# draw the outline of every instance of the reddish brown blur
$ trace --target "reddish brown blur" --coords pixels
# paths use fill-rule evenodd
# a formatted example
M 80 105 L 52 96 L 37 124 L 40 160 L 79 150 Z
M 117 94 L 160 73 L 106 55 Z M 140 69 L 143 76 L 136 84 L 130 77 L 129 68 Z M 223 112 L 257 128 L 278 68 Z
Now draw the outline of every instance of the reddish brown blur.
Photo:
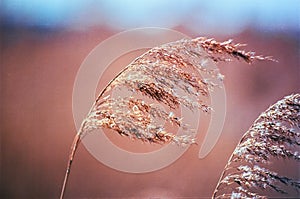
M 72 91 L 76 73 L 87 54 L 100 42 L 114 34 L 112 31 L 103 28 L 82 32 L 40 32 L 34 29 L 30 30 L 10 30 L 2 31 L 1 62 L 1 74 L 0 78 L 1 96 L 1 198 L 58 198 L 62 183 L 70 147 L 73 138 L 76 133 L 72 115 Z M 66 198 L 126 198 L 130 197 L 141 198 L 210 197 L 215 187 L 224 166 L 242 135 L 250 126 L 257 116 L 269 106 L 284 96 L 294 92 L 300 92 L 299 47 L 299 40 L 288 35 L 263 32 L 258 33 L 248 30 L 239 35 L 231 36 L 235 41 L 248 44 L 247 49 L 256 51 L 258 54 L 271 55 L 279 62 L 256 62 L 252 65 L 237 62 L 218 64 L 225 77 L 225 83 L 227 95 L 227 115 L 224 129 L 217 145 L 211 153 L 203 160 L 198 159 L 199 146 L 192 146 L 180 159 L 170 166 L 157 172 L 145 174 L 131 174 L 119 172 L 106 167 L 91 156 L 81 144 L 76 155 L 66 193 Z M 298 164 L 284 169 L 286 174 L 299 179 Z M 133 142 L 128 139 L 124 138 L 129 145 Z M 186 30 L 180 30 L 185 34 L 190 35 Z M 229 38 L 216 38 L 222 40 Z

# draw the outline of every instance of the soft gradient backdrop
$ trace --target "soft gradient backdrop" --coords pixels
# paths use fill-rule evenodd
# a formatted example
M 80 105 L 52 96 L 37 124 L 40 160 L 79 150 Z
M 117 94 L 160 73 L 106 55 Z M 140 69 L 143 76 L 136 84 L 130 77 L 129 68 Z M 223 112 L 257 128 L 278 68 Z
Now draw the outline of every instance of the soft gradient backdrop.
M 146 174 L 131 174 L 119 172 L 106 167 L 93 158 L 82 145 L 78 149 L 66 193 L 66 198 L 187 198 L 211 197 L 218 179 L 229 157 L 242 135 L 250 126 L 257 116 L 269 106 L 286 95 L 300 91 L 300 9 L 298 0 L 252 0 L 240 1 L 236 0 L 222 1 L 213 0 L 205 1 L 192 0 L 186 1 L 165 0 L 143 1 L 125 0 L 113 1 L 77 0 L 71 1 L 49 0 L 1 0 L 0 5 L 0 91 L 1 173 L 0 198 L 58 198 L 65 171 L 69 150 L 75 131 L 72 113 L 72 91 L 77 71 L 87 54 L 100 42 L 123 30 L 138 27 L 156 26 L 178 30 L 192 37 L 201 36 L 213 37 L 219 40 L 233 38 L 235 41 L 248 44 L 247 49 L 256 51 L 258 54 L 271 55 L 279 62 L 257 62 L 252 65 L 237 62 L 221 63 L 219 67 L 224 75 L 227 94 L 227 115 L 223 132 L 214 150 L 203 161 L 197 158 L 199 146 L 193 146 L 176 162 L 163 170 Z M 299 179 L 299 165 L 283 163 L 273 167 L 283 173 Z M 124 64 L 135 57 L 131 54 L 125 59 L 118 60 L 115 64 L 115 72 L 126 66 Z M 123 144 L 131 145 L 132 141 L 124 138 Z M 298 193 L 291 193 L 295 198 Z

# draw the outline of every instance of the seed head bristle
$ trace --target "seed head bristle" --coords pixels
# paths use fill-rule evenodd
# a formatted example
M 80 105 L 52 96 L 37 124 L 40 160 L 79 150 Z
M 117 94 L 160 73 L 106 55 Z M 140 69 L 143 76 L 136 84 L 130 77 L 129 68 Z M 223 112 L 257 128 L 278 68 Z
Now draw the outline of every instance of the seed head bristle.
M 144 141 L 164 143 L 170 141 L 181 144 L 195 143 L 194 137 L 195 133 L 183 121 L 179 121 L 178 117 L 174 113 L 169 117 L 172 110 L 177 110 L 180 106 L 184 106 L 193 111 L 196 109 L 209 113 L 212 109 L 209 105 L 209 92 L 220 87 L 219 83 L 223 82 L 223 76 L 219 72 L 211 66 L 213 63 L 201 45 L 196 44 L 194 40 L 183 39 L 179 41 L 166 44 L 159 47 L 155 47 L 136 59 L 111 82 L 99 96 L 92 110 L 85 121 L 84 131 L 88 131 L 96 128 L 108 128 L 117 131 L 119 134 Z M 183 130 L 186 134 L 181 136 L 176 136 L 166 130 L 163 126 L 156 122 L 157 118 L 176 125 Z M 132 98 L 124 97 L 114 97 L 108 93 L 115 89 L 125 89 L 133 93 Z M 164 104 L 169 111 L 164 111 L 159 109 L 152 105 L 141 104 L 142 100 L 141 96 L 134 96 L 134 94 L 140 94 L 146 98 L 151 99 L 154 105 Z M 207 74 L 210 78 L 204 79 L 200 74 Z M 103 98 L 104 94 L 108 97 Z
M 217 62 L 220 61 L 225 61 L 232 60 L 227 56 L 232 57 L 237 59 L 241 59 L 248 63 L 252 63 L 255 60 L 259 60 L 276 61 L 270 56 L 255 55 L 255 52 L 251 52 L 251 51 L 247 52 L 239 48 L 247 45 L 243 44 L 239 43 L 235 44 L 234 45 L 233 40 L 229 39 L 229 40 L 223 42 L 219 42 L 213 39 L 208 39 L 204 37 L 200 37 L 195 39 L 194 38 L 195 42 L 197 42 L 206 50 L 208 54 L 210 54 L 212 59 Z
M 216 188 L 213 197 L 218 199 L 222 194 L 229 195 L 234 198 L 234 194 L 238 193 L 242 196 L 239 198 L 264 197 L 256 193 L 268 189 L 273 190 L 278 193 L 283 194 L 287 194 L 286 187 L 292 187 L 298 191 L 300 190 L 300 182 L 291 178 L 280 175 L 266 168 L 273 159 L 287 159 L 298 162 L 300 161 L 299 146 L 300 148 L 300 94 L 292 94 L 277 102 L 260 115 L 248 131 L 244 135 L 240 142 L 237 146 L 227 164 Z

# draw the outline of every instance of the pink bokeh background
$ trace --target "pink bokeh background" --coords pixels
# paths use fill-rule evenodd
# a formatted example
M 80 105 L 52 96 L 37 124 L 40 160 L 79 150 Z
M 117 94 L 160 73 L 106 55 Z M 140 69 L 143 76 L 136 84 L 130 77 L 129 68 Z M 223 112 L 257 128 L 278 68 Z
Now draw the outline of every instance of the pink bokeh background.
M 65 29 L 45 29 L 37 27 L 23 26 L 19 24 L 13 26 L 1 25 L 0 72 L 0 93 L 1 171 L 0 198 L 58 198 L 59 196 L 71 143 L 76 132 L 72 112 L 72 96 L 73 86 L 77 72 L 81 64 L 90 51 L 100 42 L 121 31 L 106 25 L 89 27 L 83 30 Z M 83 145 L 79 146 L 72 169 L 66 193 L 66 198 L 197 198 L 206 198 L 211 196 L 221 173 L 230 155 L 233 151 L 239 140 L 259 114 L 284 96 L 293 93 L 300 92 L 300 59 L 299 32 L 293 32 L 288 29 L 276 31 L 259 30 L 250 25 L 238 32 L 225 35 L 213 30 L 204 35 L 191 30 L 182 25 L 176 25 L 171 28 L 177 30 L 192 37 L 201 36 L 213 37 L 219 40 L 233 39 L 237 42 L 249 44 L 245 48 L 256 52 L 260 54 L 273 56 L 279 62 L 256 62 L 251 65 L 241 62 L 219 63 L 218 65 L 225 78 L 224 83 L 226 88 L 227 102 L 227 113 L 224 129 L 216 146 L 205 159 L 198 159 L 199 146 L 194 145 L 179 159 L 173 164 L 159 171 L 143 174 L 132 174 L 116 171 L 100 163 L 90 155 Z M 271 167 L 283 174 L 298 179 L 300 178 L 299 163 L 290 164 L 287 160 Z M 136 143 L 126 138 L 120 139 L 117 134 L 112 134 L 110 138 L 129 148 L 134 144 L 141 150 L 153 150 L 158 147 L 141 143 Z M 112 74 L 122 68 L 130 59 L 134 59 L 134 54 L 129 54 L 126 58 L 118 60 Z M 286 196 L 297 197 L 297 193 L 294 192 Z M 199 132 L 200 140 L 204 137 L 203 133 Z
M 75 133 L 75 129 L 72 113 L 72 89 L 77 70 L 85 57 L 98 43 L 114 34 L 112 31 L 102 28 L 83 33 L 69 32 L 50 33 L 42 36 L 27 29 L 20 33 L 20 38 L 13 43 L 4 45 L 1 52 L 1 189 L 1 193 L 4 198 L 58 198 L 71 142 Z M 225 76 L 225 83 L 227 95 L 227 115 L 223 132 L 215 148 L 204 160 L 197 159 L 198 146 L 192 146 L 180 159 L 170 166 L 162 170 L 146 174 L 131 174 L 115 171 L 101 164 L 90 155 L 82 145 L 79 148 L 72 170 L 66 196 L 72 198 L 80 198 L 89 197 L 93 198 L 152 197 L 209 197 L 213 190 L 224 166 L 232 151 L 244 132 L 248 129 L 257 116 L 269 106 L 284 96 L 299 91 L 299 49 L 293 38 L 288 38 L 283 35 L 267 36 L 247 30 L 241 34 L 233 37 L 236 41 L 248 44 L 248 49 L 252 49 L 259 53 L 273 56 L 279 62 L 256 62 L 252 66 L 241 62 L 219 63 L 220 70 Z M 291 175 L 299 178 L 299 170 L 294 165 L 291 169 L 283 168 Z M 132 142 L 126 138 L 123 138 L 129 146 Z

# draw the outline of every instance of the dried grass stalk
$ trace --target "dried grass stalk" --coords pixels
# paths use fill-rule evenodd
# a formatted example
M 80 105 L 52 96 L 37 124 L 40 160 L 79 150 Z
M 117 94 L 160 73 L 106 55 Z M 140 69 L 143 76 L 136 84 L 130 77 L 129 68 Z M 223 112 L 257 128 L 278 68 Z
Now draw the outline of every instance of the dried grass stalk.
M 188 124 L 184 124 L 180 118 L 174 114 L 173 110 L 177 109 L 181 105 L 186 107 L 191 110 L 199 109 L 204 112 L 209 113 L 212 109 L 207 102 L 209 98 L 209 91 L 219 87 L 218 82 L 222 81 L 223 77 L 218 70 L 209 69 L 208 65 L 211 60 L 216 61 L 227 61 L 231 58 L 241 59 L 249 63 L 255 60 L 270 60 L 270 57 L 255 56 L 253 52 L 246 52 L 239 49 L 242 44 L 233 44 L 231 40 L 224 42 L 218 42 L 212 39 L 200 38 L 194 39 L 185 39 L 153 48 L 141 56 L 137 58 L 115 77 L 99 95 L 89 113 L 83 122 L 75 138 L 72 146 L 64 182 L 62 189 L 60 198 L 63 198 L 65 188 L 73 159 L 81 137 L 87 133 L 94 129 L 105 128 L 111 129 L 122 135 L 148 142 L 160 143 L 173 142 L 180 144 L 190 144 L 195 143 L 193 130 L 189 129 Z M 109 92 L 115 89 L 125 89 L 144 96 L 153 100 L 153 104 L 148 104 L 142 99 L 138 97 L 112 97 Z M 187 134 L 180 136 L 175 135 L 156 122 L 157 118 L 164 120 L 183 129 Z M 158 108 L 155 103 L 163 104 L 170 108 L 168 111 Z M 210 75 L 208 80 L 200 76 L 200 72 Z
M 244 135 L 231 156 L 221 176 L 213 195 L 213 198 L 267 198 L 267 196 L 259 195 L 258 192 L 263 192 L 266 190 L 272 190 L 281 194 L 286 194 L 287 187 L 292 187 L 299 191 L 300 189 L 300 181 L 295 180 L 278 174 L 266 168 L 271 161 L 279 158 L 288 159 L 292 161 L 300 161 L 299 147 L 300 143 L 300 94 L 292 94 L 277 102 L 260 115 L 248 131 Z

